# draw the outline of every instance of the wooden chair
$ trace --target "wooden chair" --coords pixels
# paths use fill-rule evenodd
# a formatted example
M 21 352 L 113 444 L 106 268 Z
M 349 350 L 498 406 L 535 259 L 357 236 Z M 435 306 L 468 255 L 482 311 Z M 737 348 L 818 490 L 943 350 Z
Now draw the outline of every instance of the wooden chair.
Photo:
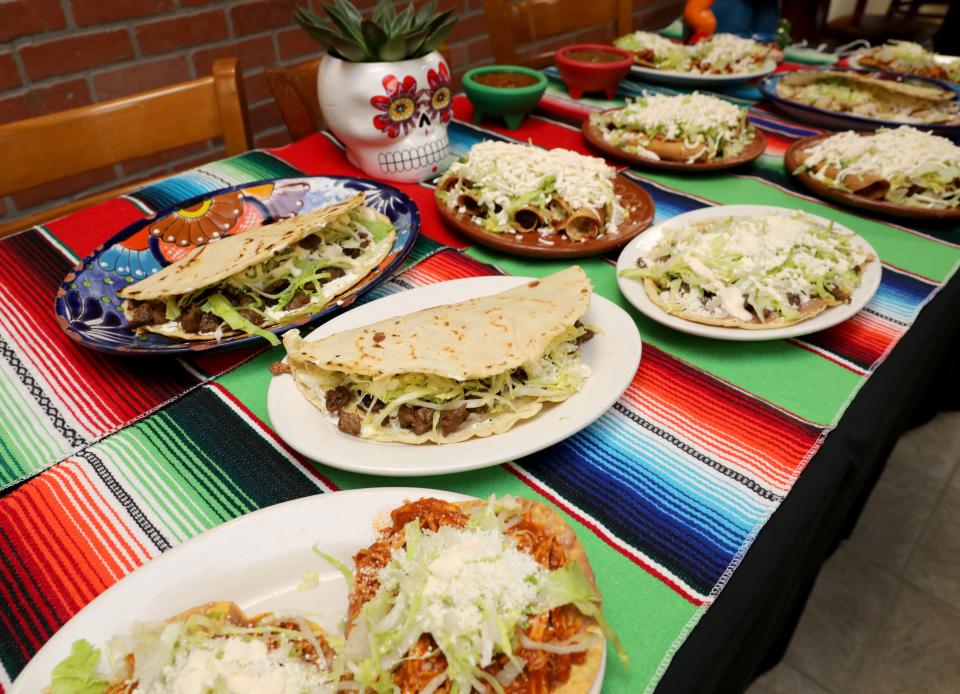
M 0 196 L 20 191 L 96 169 L 222 135 L 227 155 L 234 155 L 250 149 L 252 143 L 240 69 L 235 58 L 216 60 L 211 76 L 130 96 L 0 126 L 0 150 L 3 154 L 4 166 L 0 168 Z M 14 220 L 0 225 L 0 237 L 138 188 L 149 181 L 139 181 Z
M 291 140 L 298 140 L 323 129 L 323 117 L 317 97 L 317 74 L 321 59 L 319 58 L 290 66 L 267 68 L 266 73 L 269 86 L 286 125 Z
M 523 65 L 534 68 L 541 68 L 553 64 L 555 48 L 521 54 L 518 50 L 519 45 L 542 41 L 588 27 L 616 22 L 617 37 L 633 30 L 633 0 L 522 0 L 511 2 L 504 0 L 484 0 L 485 16 L 493 53 L 497 63 Z

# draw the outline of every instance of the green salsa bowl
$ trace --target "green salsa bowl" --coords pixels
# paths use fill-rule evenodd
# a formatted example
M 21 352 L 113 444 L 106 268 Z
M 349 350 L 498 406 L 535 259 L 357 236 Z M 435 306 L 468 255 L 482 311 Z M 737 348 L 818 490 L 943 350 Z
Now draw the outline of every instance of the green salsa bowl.
M 474 108 L 474 122 L 479 123 L 484 116 L 499 117 L 503 119 L 510 130 L 518 128 L 525 117 L 537 106 L 547 87 L 547 79 L 541 72 L 523 66 L 505 65 L 493 65 L 470 69 L 463 77 L 463 86 L 467 96 Z

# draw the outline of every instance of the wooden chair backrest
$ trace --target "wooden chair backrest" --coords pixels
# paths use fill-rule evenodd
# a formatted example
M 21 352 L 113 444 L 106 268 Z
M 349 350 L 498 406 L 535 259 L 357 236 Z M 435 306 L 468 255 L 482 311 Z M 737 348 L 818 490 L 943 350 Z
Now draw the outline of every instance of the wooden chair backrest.
M 584 28 L 615 22 L 618 37 L 633 30 L 633 0 L 522 0 L 510 2 L 506 0 L 484 0 L 485 15 L 493 53 L 497 63 L 525 65 L 529 67 L 538 68 L 553 64 L 555 49 L 523 54 L 517 50 L 521 45 L 558 36 Z
M 0 150 L 3 154 L 4 166 L 0 167 L 0 196 L 16 192 L 121 162 L 222 135 L 227 155 L 234 155 L 250 149 L 252 143 L 240 69 L 235 58 L 217 60 L 210 76 L 117 99 L 12 123 L 0 125 Z M 0 235 L 11 232 L 19 220 L 0 226 Z M 46 219 L 70 210 L 57 207 Z M 81 201 L 68 206 L 74 209 L 83 205 Z M 34 214 L 29 223 L 38 223 Z
M 292 140 L 297 140 L 322 130 L 324 121 L 317 97 L 317 74 L 321 59 L 319 58 L 291 66 L 267 68 L 266 73 L 269 86 L 286 125 L 289 134 Z

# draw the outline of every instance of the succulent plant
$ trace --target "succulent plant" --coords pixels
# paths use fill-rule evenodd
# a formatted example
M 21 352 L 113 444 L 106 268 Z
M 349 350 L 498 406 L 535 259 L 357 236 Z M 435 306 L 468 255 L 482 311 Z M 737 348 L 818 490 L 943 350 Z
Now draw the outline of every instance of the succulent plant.
M 369 19 L 363 17 L 357 8 L 348 0 L 333 0 L 322 5 L 332 24 L 316 14 L 299 6 L 294 15 L 297 22 L 312 38 L 324 46 L 334 55 L 350 62 L 366 62 L 397 61 L 420 57 L 434 51 L 452 29 L 458 18 L 451 9 L 437 13 L 437 0 L 431 0 L 418 11 L 412 3 L 398 15 L 391 0 L 380 0 Z

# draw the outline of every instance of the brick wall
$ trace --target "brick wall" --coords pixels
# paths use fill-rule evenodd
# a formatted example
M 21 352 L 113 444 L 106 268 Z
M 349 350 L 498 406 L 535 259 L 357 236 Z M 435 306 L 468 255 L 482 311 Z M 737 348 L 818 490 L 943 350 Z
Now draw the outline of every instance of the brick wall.
M 292 10 L 298 3 L 319 11 L 319 0 L 0 0 L 0 124 L 110 99 L 208 74 L 218 57 L 238 56 L 243 72 L 252 128 L 256 146 L 277 146 L 289 140 L 265 79 L 265 66 L 294 63 L 320 55 L 316 45 L 292 21 Z M 132 181 L 186 168 L 223 156 L 222 143 L 211 140 L 44 185 L 0 199 L 0 218 L 11 219 L 76 197 L 104 190 Z M 448 39 L 452 70 L 456 76 L 476 65 L 492 62 L 481 0 L 442 0 L 441 6 L 455 6 L 462 18 Z M 636 0 L 638 26 L 662 26 L 679 13 L 682 3 L 677 0 Z M 613 24 L 581 30 L 548 42 L 559 46 L 574 41 L 606 41 L 614 37 Z

